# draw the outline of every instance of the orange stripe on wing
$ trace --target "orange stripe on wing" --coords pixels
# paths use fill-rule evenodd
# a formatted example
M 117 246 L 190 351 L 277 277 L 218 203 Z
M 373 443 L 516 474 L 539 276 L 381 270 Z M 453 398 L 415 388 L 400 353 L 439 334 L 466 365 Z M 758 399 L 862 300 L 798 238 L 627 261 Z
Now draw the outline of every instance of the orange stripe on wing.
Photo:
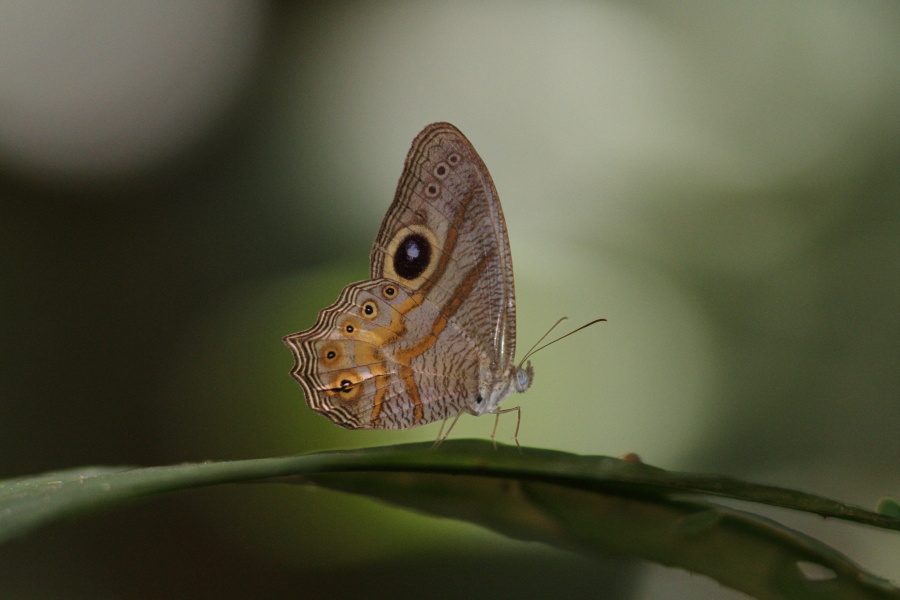
M 420 395 L 414 377 L 414 372 L 410 366 L 412 360 L 431 348 L 461 304 L 468 296 L 475 283 L 486 267 L 488 258 L 486 254 L 458 286 L 454 291 L 449 302 L 441 309 L 440 314 L 431 327 L 431 334 L 409 349 L 399 349 L 393 357 L 400 366 L 399 375 L 407 391 L 409 399 L 414 404 L 414 424 L 418 425 L 425 416 Z M 474 191 L 470 189 L 461 203 L 447 234 L 438 264 L 428 280 L 413 294 L 395 308 L 397 312 L 390 328 L 394 331 L 396 319 L 398 328 L 405 333 L 406 329 L 399 317 L 405 316 L 423 303 L 427 293 L 442 277 L 449 265 L 453 250 L 458 241 L 460 228 L 464 219 L 467 206 L 473 197 Z M 371 421 L 378 419 L 383 409 L 382 403 L 378 401 L 373 409 Z M 397 338 L 392 336 L 379 344 L 383 347 Z
M 370 418 L 370 423 L 374 428 L 380 420 L 380 414 L 383 409 L 383 405 L 384 397 L 390 388 L 389 386 L 384 386 L 376 391 L 375 397 L 373 399 L 374 406 Z
M 414 407 L 414 425 L 418 425 L 422 420 L 424 416 L 424 412 L 420 395 L 414 379 L 414 371 L 409 366 L 403 366 L 400 371 L 400 375 L 406 387 L 410 399 L 413 403 Z
M 430 274 L 429 278 L 417 291 L 420 293 L 425 294 L 441 279 L 447 268 L 452 255 L 459 238 L 459 230 L 462 224 L 468 206 L 473 197 L 474 193 L 474 189 L 469 189 L 461 203 L 455 215 L 447 234 L 442 247 L 439 261 L 433 273 Z
M 397 352 L 395 356 L 397 362 L 401 364 L 400 375 L 407 389 L 409 396 L 415 407 L 414 424 L 419 424 L 424 416 L 424 412 L 416 383 L 414 379 L 414 372 L 410 365 L 412 360 L 432 347 L 441 333 L 464 300 L 468 297 L 469 293 L 486 266 L 488 257 L 486 254 L 456 288 L 450 300 L 441 311 L 439 316 L 432 325 L 431 330 L 432 335 L 426 337 L 414 346 Z
M 440 334 L 446 327 L 450 319 L 459 308 L 462 302 L 466 300 L 472 288 L 486 267 L 488 255 L 485 255 L 460 283 L 454 291 L 449 302 L 441 309 L 440 314 L 432 325 L 431 330 L 432 335 L 426 337 L 410 348 L 398 350 L 394 357 L 401 364 L 408 366 L 414 358 L 418 357 L 432 347 Z

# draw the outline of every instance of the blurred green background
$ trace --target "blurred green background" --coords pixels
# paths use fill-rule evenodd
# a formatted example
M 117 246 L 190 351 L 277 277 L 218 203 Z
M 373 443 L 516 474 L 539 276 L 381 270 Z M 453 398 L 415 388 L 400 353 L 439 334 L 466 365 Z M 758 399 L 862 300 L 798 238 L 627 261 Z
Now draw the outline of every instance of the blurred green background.
M 537 355 L 535 386 L 522 397 L 522 444 L 593 454 L 639 453 L 646 462 L 667 468 L 720 473 L 797 488 L 872 507 L 880 496 L 900 493 L 900 7 L 896 2 L 724 3 L 615 2 L 283 3 L 238 0 L 149 3 L 130 1 L 89 3 L 45 1 L 0 3 L 0 478 L 90 464 L 154 464 L 255 457 L 435 439 L 437 424 L 405 432 L 349 432 L 308 411 L 279 337 L 308 327 L 345 284 L 367 276 L 368 253 L 415 133 L 434 120 L 452 121 L 470 138 L 492 172 L 506 215 L 516 270 L 520 353 L 563 314 L 575 325 L 599 316 L 610 319 Z M 273 486 L 232 486 L 178 495 L 50 529 L 0 548 L 0 597 L 12 598 L 546 598 L 740 598 L 709 581 L 671 570 L 613 560 L 599 562 L 503 539 L 467 525 L 421 517 L 330 492 Z M 881 576 L 900 581 L 900 544 L 894 534 L 780 512 L 772 516 L 822 538 Z M 462 418 L 453 435 L 486 438 L 493 420 Z M 500 438 L 509 441 L 514 419 L 502 420 Z

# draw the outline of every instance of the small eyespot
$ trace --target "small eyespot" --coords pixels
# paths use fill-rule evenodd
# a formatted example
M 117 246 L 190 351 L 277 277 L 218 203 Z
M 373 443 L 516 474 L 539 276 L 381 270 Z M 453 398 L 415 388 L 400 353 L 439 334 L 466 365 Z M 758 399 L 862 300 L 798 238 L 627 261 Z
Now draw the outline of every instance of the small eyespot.
M 461 159 L 459 155 L 460 154 L 453 152 L 455 153 L 451 153 L 447 158 L 447 162 L 451 165 L 454 166 L 458 164 L 459 163 Z
M 392 286 L 387 286 L 383 289 L 383 293 L 385 297 L 390 298 L 394 297 L 396 294 L 396 288 Z
M 476 399 L 476 404 L 480 404 L 483 402 L 483 398 L 482 395 L 478 395 Z
M 378 308 L 376 303 L 372 300 L 368 300 L 363 303 L 361 312 L 364 317 L 370 319 L 377 317 L 378 313 Z
M 346 333 L 350 334 L 354 333 L 355 329 L 355 328 L 352 324 L 348 323 L 347 322 L 344 326 L 344 331 L 345 329 Z
M 437 178 L 442 179 L 448 174 L 449 170 L 448 166 L 444 163 L 439 163 L 434 170 L 434 174 Z
M 434 184 L 429 184 L 425 189 L 426 195 L 433 198 L 437 196 L 439 192 L 438 186 Z
M 371 304 L 367 304 L 364 308 L 364 312 L 366 315 L 370 315 L 374 313 L 374 308 Z
M 326 391 L 333 396 L 338 395 L 342 396 L 342 401 L 349 401 L 357 397 L 363 392 L 365 385 L 365 381 L 358 372 L 346 370 L 335 374 Z
M 319 347 L 319 357 L 322 362 L 326 363 L 330 363 L 339 357 L 342 353 L 341 349 L 335 343 L 329 343 Z

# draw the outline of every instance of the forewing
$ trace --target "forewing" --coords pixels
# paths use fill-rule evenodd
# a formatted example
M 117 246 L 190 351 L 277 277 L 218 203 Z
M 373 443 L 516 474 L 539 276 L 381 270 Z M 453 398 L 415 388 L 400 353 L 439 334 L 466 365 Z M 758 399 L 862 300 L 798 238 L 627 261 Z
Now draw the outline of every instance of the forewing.
M 513 274 L 506 226 L 495 188 L 488 170 L 471 144 L 458 129 L 447 123 L 435 123 L 425 128 L 414 140 L 400 178 L 394 200 L 384 219 L 371 254 L 371 277 L 398 281 L 415 293 L 421 294 L 437 307 L 442 317 L 451 321 L 490 359 L 494 370 L 503 371 L 511 365 L 515 354 L 515 307 Z

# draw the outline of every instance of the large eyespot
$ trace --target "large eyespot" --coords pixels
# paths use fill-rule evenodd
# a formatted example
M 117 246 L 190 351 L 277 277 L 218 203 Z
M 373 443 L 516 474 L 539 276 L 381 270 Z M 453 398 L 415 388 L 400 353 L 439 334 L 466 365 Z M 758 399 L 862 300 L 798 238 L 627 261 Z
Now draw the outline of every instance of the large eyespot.
M 393 234 L 385 249 L 388 259 L 384 265 L 381 276 L 394 282 L 398 282 L 414 291 L 426 283 L 438 267 L 441 245 L 434 232 L 425 223 L 416 223 L 401 228 Z M 395 286 L 395 296 L 385 295 L 386 288 L 382 288 L 382 293 L 389 303 L 394 303 L 401 292 L 400 286 Z
M 368 319 L 373 320 L 378 316 L 378 307 L 376 303 L 372 300 L 368 300 L 363 303 L 361 311 L 363 317 Z
M 393 265 L 395 273 L 400 277 L 407 280 L 413 280 L 422 275 L 431 263 L 432 250 L 430 242 L 423 235 L 416 233 L 409 233 L 399 244 L 393 258 Z

